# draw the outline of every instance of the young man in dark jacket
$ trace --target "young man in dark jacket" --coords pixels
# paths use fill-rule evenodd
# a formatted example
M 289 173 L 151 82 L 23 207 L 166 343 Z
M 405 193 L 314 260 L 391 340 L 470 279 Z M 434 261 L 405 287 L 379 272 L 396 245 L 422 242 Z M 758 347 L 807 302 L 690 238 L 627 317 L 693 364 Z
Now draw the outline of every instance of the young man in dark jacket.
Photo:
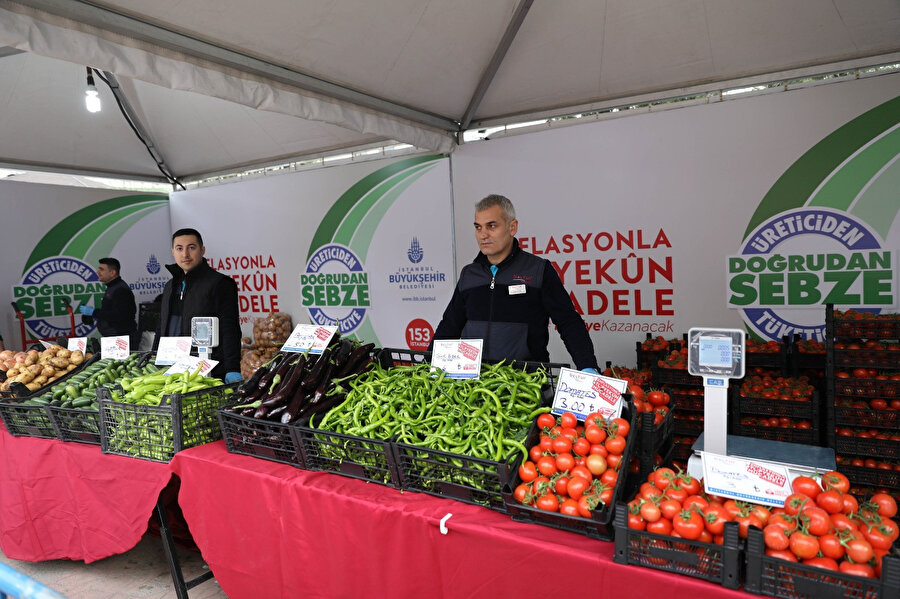
M 483 357 L 492 360 L 506 359 L 549 362 L 549 319 L 553 320 L 576 367 L 596 373 L 598 366 L 591 341 L 582 318 L 577 312 L 555 269 L 550 262 L 521 250 L 515 237 L 518 225 L 513 205 L 508 198 L 498 195 L 489 195 L 476 204 L 474 226 L 480 251 L 473 262 L 463 268 L 452 297 L 434 334 L 435 339 L 484 339 Z
M 99 265 L 96 272 L 100 281 L 106 284 L 106 289 L 100 304 L 96 307 L 88 305 L 82 305 L 78 308 L 83 317 L 83 321 L 87 324 L 95 322 L 99 332 L 103 337 L 129 335 L 131 348 L 136 350 L 137 336 L 137 330 L 135 318 L 136 312 L 136 307 L 134 295 L 128 284 L 120 278 L 121 265 L 119 260 L 107 257 L 99 260 Z
M 176 231 L 172 237 L 172 252 L 176 262 L 165 267 L 174 275 L 164 288 L 160 309 L 160 317 L 153 348 L 157 349 L 161 336 L 190 336 L 192 318 L 198 316 L 218 317 L 219 335 L 219 347 L 213 348 L 211 357 L 219 362 L 210 375 L 223 378 L 228 383 L 240 380 L 240 334 L 237 286 L 233 279 L 212 269 L 204 258 L 205 250 L 200 233 L 194 229 L 187 228 Z

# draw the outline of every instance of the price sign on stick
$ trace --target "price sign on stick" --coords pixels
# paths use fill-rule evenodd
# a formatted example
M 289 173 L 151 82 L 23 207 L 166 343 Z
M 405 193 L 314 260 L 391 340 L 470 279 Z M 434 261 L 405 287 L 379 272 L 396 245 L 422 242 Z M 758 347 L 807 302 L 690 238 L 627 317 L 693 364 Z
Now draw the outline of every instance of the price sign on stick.
M 327 348 L 330 341 L 333 336 L 338 329 L 336 326 L 328 326 L 305 324 L 297 324 L 291 334 L 282 346 L 282 351 L 303 353 L 308 351 L 311 354 L 321 354 Z
M 447 378 L 460 379 L 478 378 L 480 376 L 481 358 L 483 347 L 483 340 L 478 339 L 458 340 L 435 340 L 433 348 L 431 366 L 445 371 Z
M 156 366 L 172 365 L 181 359 L 190 355 L 192 344 L 191 337 L 161 337 L 158 347 L 155 362 Z
M 557 415 L 567 411 L 576 415 L 579 420 L 584 420 L 588 414 L 598 412 L 607 419 L 620 417 L 623 404 L 621 395 L 627 387 L 627 381 L 566 368 L 561 368 L 551 411 Z
M 129 347 L 130 343 L 129 336 L 101 337 L 101 358 L 106 359 L 125 360 L 129 355 Z
M 68 351 L 80 351 L 85 354 L 87 347 L 87 337 L 74 337 L 68 339 L 67 346 Z

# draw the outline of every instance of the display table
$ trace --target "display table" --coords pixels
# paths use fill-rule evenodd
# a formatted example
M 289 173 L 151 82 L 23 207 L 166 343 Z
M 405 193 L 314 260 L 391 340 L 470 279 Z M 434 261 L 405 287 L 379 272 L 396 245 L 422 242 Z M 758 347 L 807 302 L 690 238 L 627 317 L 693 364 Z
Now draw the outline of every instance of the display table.
M 534 596 L 551 592 L 554 596 L 647 597 L 663 594 L 667 599 L 746 598 L 746 594 L 692 578 L 613 562 L 613 544 L 542 526 L 513 522 L 509 517 L 481 507 L 413 492 L 402 493 L 383 486 L 331 474 L 310 472 L 256 458 L 228 454 L 222 441 L 179 452 L 170 465 L 182 481 L 179 501 L 195 541 L 220 584 L 231 599 L 298 596 L 309 597 L 459 597 Z M 449 512 L 447 535 L 440 534 L 439 522 Z
M 101 453 L 100 446 L 46 439 L 11 436 L 0 422 L 0 549 L 9 558 L 28 561 L 63 559 L 81 560 L 88 563 L 130 550 L 139 542 L 156 505 L 159 494 L 171 478 L 170 465 Z

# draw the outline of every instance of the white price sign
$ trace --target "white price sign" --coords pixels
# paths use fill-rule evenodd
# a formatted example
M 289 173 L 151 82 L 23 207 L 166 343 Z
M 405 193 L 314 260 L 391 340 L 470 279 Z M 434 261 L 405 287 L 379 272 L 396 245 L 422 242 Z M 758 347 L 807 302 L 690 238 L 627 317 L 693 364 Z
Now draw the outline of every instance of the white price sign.
M 194 373 L 199 367 L 201 376 L 207 376 L 210 371 L 218 364 L 218 361 L 192 356 L 187 356 L 180 359 L 168 369 L 164 373 L 165 375 L 180 374 L 184 372 Z
M 551 412 L 558 415 L 564 412 L 570 412 L 576 415 L 579 420 L 584 420 L 588 414 L 599 412 L 606 420 L 619 417 L 623 408 L 622 394 L 626 389 L 628 385 L 627 381 L 566 368 L 562 368 L 559 375 Z
M 86 353 L 87 345 L 87 337 L 74 337 L 68 339 L 67 348 L 70 351 L 81 351 L 82 353 Z
M 787 468 L 779 465 L 731 456 L 702 452 L 702 458 L 704 485 L 707 493 L 734 499 L 772 506 L 783 507 L 786 498 L 792 493 L 791 482 Z
M 478 378 L 480 375 L 483 340 L 479 339 L 470 339 L 466 340 L 436 340 L 433 345 L 431 366 L 443 370 L 448 378 L 457 379 L 463 379 Z
M 155 363 L 158 366 L 170 365 L 174 364 L 181 359 L 190 355 L 192 344 L 191 337 L 183 336 L 181 337 L 162 337 L 158 345 Z
M 123 336 L 105 337 L 101 337 L 101 359 L 107 359 L 123 360 L 129 357 L 130 345 L 130 340 L 128 335 Z
M 306 324 L 297 324 L 291 334 L 282 347 L 282 351 L 316 354 L 321 354 L 327 348 L 330 341 L 338 329 L 336 326 L 326 326 Z

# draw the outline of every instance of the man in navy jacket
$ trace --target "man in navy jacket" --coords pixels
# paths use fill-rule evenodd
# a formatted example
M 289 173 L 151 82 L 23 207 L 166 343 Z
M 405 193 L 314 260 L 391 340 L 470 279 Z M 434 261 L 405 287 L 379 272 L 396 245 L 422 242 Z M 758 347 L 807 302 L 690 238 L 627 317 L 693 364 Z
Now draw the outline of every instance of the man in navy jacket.
M 434 334 L 435 339 L 484 339 L 483 357 L 490 360 L 509 359 L 527 361 L 549 362 L 549 319 L 553 320 L 577 369 L 596 372 L 598 367 L 591 340 L 583 320 L 576 310 L 556 271 L 550 262 L 520 249 L 515 237 L 518 226 L 513 205 L 507 197 L 490 194 L 476 204 L 474 226 L 480 251 L 472 263 L 463 268 L 452 297 Z

